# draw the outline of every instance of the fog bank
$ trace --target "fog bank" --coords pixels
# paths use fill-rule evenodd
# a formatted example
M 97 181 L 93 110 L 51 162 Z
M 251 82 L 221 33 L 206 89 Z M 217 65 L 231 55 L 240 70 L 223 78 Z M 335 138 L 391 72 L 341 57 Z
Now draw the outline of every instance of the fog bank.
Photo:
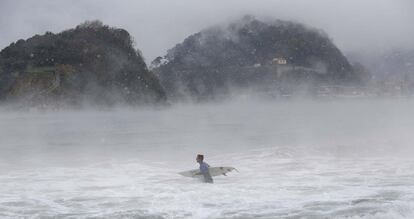
M 219 104 L 179 105 L 159 110 L 147 109 L 128 109 L 122 108 L 102 111 L 90 110 L 73 111 L 19 112 L 1 111 L 0 116 L 0 145 L 2 165 L 8 166 L 13 169 L 19 166 L 44 165 L 80 165 L 108 160 L 148 159 L 154 161 L 173 162 L 177 159 L 192 166 L 194 154 L 203 153 L 213 156 L 222 154 L 243 152 L 254 149 L 278 147 L 286 149 L 290 156 L 312 154 L 318 156 L 347 157 L 372 156 L 372 157 L 389 155 L 408 156 L 412 155 L 414 120 L 411 111 L 414 102 L 408 99 L 390 100 L 383 99 L 369 100 L 364 99 L 350 100 L 282 100 L 271 102 L 253 101 L 249 99 L 240 99 Z
M 317 0 L 313 1 L 299 0 L 288 1 L 274 0 L 266 0 L 258 1 L 248 0 L 240 1 L 236 0 L 224 1 L 194 1 L 190 0 L 176 1 L 161 0 L 121 1 L 107 1 L 103 2 L 98 0 L 84 1 L 77 0 L 71 1 L 60 0 L 56 1 L 38 0 L 38 1 L 7 0 L 0 2 L 0 47 L 2 48 L 15 41 L 48 31 L 58 32 L 73 27 L 86 20 L 100 19 L 106 24 L 123 28 L 129 31 L 136 41 L 136 47 L 142 51 L 148 64 L 155 57 L 163 54 L 186 37 L 207 27 L 236 19 L 246 14 L 250 14 L 259 18 L 292 20 L 301 22 L 316 28 L 322 29 L 330 35 L 339 48 L 345 51 L 368 51 L 375 52 L 397 48 L 413 47 L 414 30 L 410 22 L 414 19 L 414 4 L 409 0 L 399 0 L 395 1 L 377 0 L 357 1 L 359 0 L 341 1 Z

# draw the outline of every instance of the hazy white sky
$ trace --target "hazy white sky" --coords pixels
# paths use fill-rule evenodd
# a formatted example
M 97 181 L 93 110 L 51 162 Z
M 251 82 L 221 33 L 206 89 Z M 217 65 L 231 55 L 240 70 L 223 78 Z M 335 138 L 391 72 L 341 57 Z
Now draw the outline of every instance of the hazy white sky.
M 73 27 L 86 20 L 93 20 L 98 19 L 111 26 L 121 27 L 129 31 L 136 41 L 136 47 L 142 51 L 147 62 L 160 55 L 164 55 L 167 50 L 183 40 L 187 36 L 209 26 L 227 22 L 238 18 L 246 14 L 250 14 L 260 18 L 272 18 L 298 21 L 323 30 L 328 33 L 336 45 L 345 51 L 355 51 L 376 52 L 392 48 L 409 47 L 414 48 L 414 0 L 408 0 L 121 0 L 104 1 L 96 0 L 0 0 L 0 49 L 21 38 L 25 39 L 35 34 L 41 34 L 47 31 L 57 32 Z

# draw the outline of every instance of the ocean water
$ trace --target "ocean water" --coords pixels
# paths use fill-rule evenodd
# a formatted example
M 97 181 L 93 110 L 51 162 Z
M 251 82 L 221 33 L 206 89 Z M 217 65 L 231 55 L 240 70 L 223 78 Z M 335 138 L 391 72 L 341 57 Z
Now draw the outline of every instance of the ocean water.
M 414 100 L 404 99 L 286 100 L 273 101 L 239 99 L 234 101 L 218 103 L 177 105 L 164 109 L 142 109 L 120 108 L 108 110 L 50 111 L 12 111 L 8 109 L 0 110 L 0 218 L 414 218 L 414 117 Z M 206 162 L 213 166 L 235 166 L 239 171 L 216 177 L 214 184 L 204 184 L 197 179 L 182 177 L 176 172 L 197 168 L 195 157 L 199 153 L 205 154 Z

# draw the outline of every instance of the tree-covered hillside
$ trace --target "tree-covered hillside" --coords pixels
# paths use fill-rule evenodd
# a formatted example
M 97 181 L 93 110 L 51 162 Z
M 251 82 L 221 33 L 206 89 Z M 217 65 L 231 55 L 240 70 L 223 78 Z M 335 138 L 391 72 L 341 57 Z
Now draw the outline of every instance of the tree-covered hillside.
M 75 28 L 56 34 L 48 32 L 43 35 L 36 35 L 26 40 L 20 40 L 3 49 L 0 53 L 0 98 L 4 101 L 21 101 L 30 105 L 63 103 L 78 104 L 89 103 L 87 104 L 110 105 L 122 103 L 135 105 L 164 102 L 166 98 L 165 93 L 158 80 L 153 73 L 149 71 L 139 51 L 134 49 L 131 37 L 126 30 L 106 26 L 97 21 L 83 23 Z
M 231 88 L 247 88 L 256 87 L 281 93 L 292 93 L 300 87 L 306 86 L 311 93 L 320 85 L 334 85 L 354 83 L 359 83 L 356 74 L 344 55 L 340 51 L 324 33 L 318 30 L 309 28 L 299 23 L 278 20 L 271 22 L 263 22 L 251 17 L 245 17 L 227 26 L 218 26 L 207 29 L 187 37 L 184 41 L 168 51 L 165 56 L 159 57 L 152 62 L 152 68 L 159 77 L 168 94 L 173 98 L 179 98 L 189 96 L 197 100 L 210 99 L 228 93 Z

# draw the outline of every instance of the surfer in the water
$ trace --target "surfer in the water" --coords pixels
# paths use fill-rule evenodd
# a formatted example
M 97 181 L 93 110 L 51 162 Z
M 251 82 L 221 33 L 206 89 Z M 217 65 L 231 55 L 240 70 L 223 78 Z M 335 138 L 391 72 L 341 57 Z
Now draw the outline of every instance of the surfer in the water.
M 198 175 L 203 175 L 204 177 L 204 181 L 207 183 L 213 183 L 213 180 L 210 174 L 209 169 L 209 165 L 202 160 L 204 160 L 204 156 L 200 154 L 198 154 L 196 158 L 196 160 L 200 165 L 200 173 L 195 174 Z

